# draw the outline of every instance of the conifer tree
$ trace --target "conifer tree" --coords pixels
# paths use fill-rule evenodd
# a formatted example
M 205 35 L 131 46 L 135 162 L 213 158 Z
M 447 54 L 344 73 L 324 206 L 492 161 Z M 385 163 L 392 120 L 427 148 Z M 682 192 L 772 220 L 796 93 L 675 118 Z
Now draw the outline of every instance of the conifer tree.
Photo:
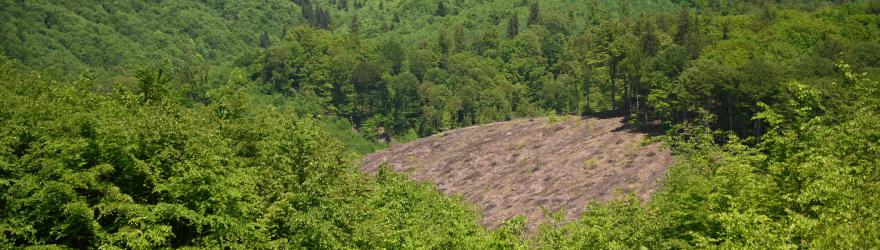
M 540 11 L 539 4 L 537 1 L 533 2 L 530 8 L 530 11 L 528 20 L 528 24 L 529 26 L 534 25 L 536 25 L 540 23 Z
M 513 38 L 517 36 L 519 28 L 518 27 L 518 16 L 515 12 L 510 18 L 508 22 L 507 33 L 508 38 Z
M 270 47 L 271 45 L 268 34 L 264 31 L 260 36 L 259 43 L 260 48 L 266 49 Z
M 332 21 L 329 12 L 320 7 L 316 7 L 314 11 L 314 17 L 311 21 L 312 27 L 322 29 L 327 29 L 329 30 L 332 24 Z
M 314 18 L 314 10 L 312 6 L 312 5 L 307 2 L 304 2 L 306 3 L 300 5 L 301 7 L 302 15 L 304 19 L 310 22 L 312 22 Z
M 349 28 L 351 33 L 354 34 L 358 34 L 359 32 L 359 22 L 357 14 L 353 15 L 351 23 Z
M 458 25 L 455 29 L 454 34 L 455 49 L 457 53 L 458 52 L 464 51 L 467 47 L 467 35 L 462 25 Z
M 652 24 L 646 21 L 640 22 L 641 27 L 641 36 L 640 38 L 641 48 L 644 53 L 650 56 L 654 56 L 658 52 L 660 48 L 660 42 Z
M 446 16 L 446 15 L 448 11 L 445 5 L 443 0 L 439 0 L 441 1 L 438 1 L 438 6 L 435 12 L 435 16 Z
M 441 54 L 448 54 L 449 50 L 449 43 L 447 33 L 448 32 L 444 29 L 440 31 L 440 32 L 438 40 L 438 46 L 440 49 Z
M 682 8 L 679 15 L 679 20 L 678 29 L 675 35 L 674 40 L 676 44 L 682 45 L 684 44 L 690 31 L 691 27 L 691 19 L 690 14 L 687 8 Z

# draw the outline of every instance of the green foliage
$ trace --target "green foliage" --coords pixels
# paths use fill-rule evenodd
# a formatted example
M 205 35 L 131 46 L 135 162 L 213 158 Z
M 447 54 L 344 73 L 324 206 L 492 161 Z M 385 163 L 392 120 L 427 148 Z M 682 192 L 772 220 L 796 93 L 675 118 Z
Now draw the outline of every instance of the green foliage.
M 111 2 L 88 0 L 74 4 L 48 1 L 21 1 L 5 0 L 0 5 L 4 6 L 0 11 L 4 24 L 0 32 L 3 40 L 0 47 L 7 56 L 20 61 L 27 67 L 37 69 L 53 69 L 53 74 L 74 78 L 87 69 L 97 71 L 102 80 L 119 76 L 131 65 L 156 63 L 167 60 L 176 65 L 206 64 L 217 65 L 233 61 L 242 55 L 257 48 L 260 34 L 266 32 L 271 39 L 281 37 L 283 28 L 301 23 L 296 6 L 289 1 L 275 0 L 262 2 L 236 1 L 118 1 Z
M 562 1 L 444 0 L 322 1 L 81 1 L 77 3 L 0 0 L 0 49 L 9 58 L 0 61 L 0 248 L 34 246 L 84 248 L 383 248 L 506 249 L 547 248 L 608 249 L 657 248 L 874 248 L 879 245 L 878 124 L 880 61 L 879 1 Z M 356 173 L 353 158 L 381 148 L 380 140 L 404 142 L 455 128 L 545 114 L 552 123 L 569 116 L 600 113 L 626 114 L 637 128 L 660 122 L 669 134 L 663 140 L 676 153 L 677 164 L 671 167 L 662 189 L 646 203 L 625 195 L 605 203 L 590 204 L 579 220 L 558 220 L 529 230 L 523 218 L 514 218 L 490 233 L 476 224 L 478 215 L 458 198 L 446 198 L 428 186 L 413 183 L 384 169 L 376 177 Z M 25 73 L 18 68 L 41 69 L 41 73 Z M 519 16 L 529 17 L 520 27 Z
M 846 87 L 861 90 L 866 93 L 852 99 L 851 106 L 836 108 L 822 105 L 823 94 L 805 85 L 794 83 L 786 85 L 784 91 L 790 94 L 790 99 L 778 106 L 761 105 L 765 109 L 754 118 L 766 122 L 771 128 L 756 146 L 747 146 L 747 142 L 728 132 L 714 131 L 709 127 L 713 118 L 707 114 L 701 119 L 677 126 L 665 139 L 681 160 L 671 167 L 660 192 L 648 202 L 643 203 L 634 198 L 618 200 L 589 206 L 580 219 L 570 223 L 543 227 L 536 238 L 536 244 L 549 248 L 601 248 L 605 249 L 658 248 L 719 248 L 748 249 L 781 248 L 876 248 L 879 216 L 873 208 L 880 205 L 874 194 L 878 186 L 877 171 L 878 107 L 877 94 L 880 85 L 861 74 L 852 74 L 848 65 L 841 65 L 847 77 Z M 847 109 L 858 110 L 856 115 Z
M 656 236 L 658 229 L 658 224 L 652 222 L 658 219 L 655 213 L 642 206 L 636 197 L 623 197 L 619 199 L 603 204 L 589 204 L 582 216 L 584 218 L 570 223 L 542 227 L 535 237 L 535 241 L 543 248 L 550 249 L 564 248 L 569 249 L 632 249 L 645 248 L 652 249 L 662 247 L 658 244 Z
M 343 146 L 330 137 L 314 119 L 300 117 L 287 105 L 264 105 L 240 82 L 232 81 L 208 92 L 209 104 L 184 107 L 166 92 L 118 88 L 105 95 L 94 91 L 94 82 L 88 79 L 62 83 L 54 82 L 36 74 L 20 73 L 4 60 L 0 78 L 1 116 L 0 145 L 0 235 L 0 247 L 55 245 L 77 248 L 108 247 L 131 248 L 196 247 L 273 248 L 386 248 L 427 247 L 474 248 L 485 232 L 475 223 L 478 214 L 455 198 L 447 198 L 427 186 L 414 184 L 386 170 L 374 178 L 357 173 Z M 170 83 L 157 80 L 153 72 L 142 74 L 143 87 L 172 89 Z

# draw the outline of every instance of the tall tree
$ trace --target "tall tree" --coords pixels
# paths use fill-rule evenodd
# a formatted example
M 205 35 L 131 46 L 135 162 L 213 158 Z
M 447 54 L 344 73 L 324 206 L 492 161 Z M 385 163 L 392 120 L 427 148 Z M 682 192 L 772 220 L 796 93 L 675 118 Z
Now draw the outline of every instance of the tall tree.
M 423 80 L 427 71 L 435 66 L 436 61 L 436 57 L 434 52 L 428 49 L 420 49 L 413 52 L 410 57 L 409 62 L 409 69 L 411 73 L 415 75 L 420 82 Z
M 360 27 L 359 20 L 357 14 L 356 14 L 352 16 L 352 18 L 351 23 L 349 27 L 351 33 L 354 34 L 358 34 L 359 32 Z
M 620 39 L 616 34 L 618 26 L 610 25 L 608 28 L 608 36 L 609 48 L 607 51 L 608 55 L 607 64 L 609 72 L 610 90 L 610 100 L 612 105 L 612 109 L 616 111 L 618 109 L 617 96 L 617 83 L 620 63 L 625 59 L 626 47 L 626 43 L 625 39 Z
M 395 75 L 401 72 L 402 66 L 405 59 L 405 54 L 400 44 L 397 40 L 388 40 L 381 44 L 379 47 L 380 54 L 391 64 L 391 73 Z
M 515 12 L 510 18 L 508 21 L 507 34 L 508 38 L 513 38 L 517 36 L 519 31 L 518 18 L 518 16 Z
M 461 52 L 466 50 L 468 46 L 468 39 L 467 34 L 463 26 L 458 24 L 455 28 L 454 34 L 453 34 L 455 49 L 456 52 Z
M 446 6 L 445 5 L 444 0 L 439 0 L 438 3 L 437 7 L 434 14 L 436 15 L 434 16 L 440 16 L 442 17 L 447 15 L 448 11 Z
M 655 31 L 654 27 L 652 23 L 645 18 L 642 22 L 641 20 L 639 27 L 641 35 L 640 36 L 640 45 L 642 52 L 649 56 L 653 56 L 659 51 L 660 47 L 660 42 Z
M 371 116 L 376 114 L 384 109 L 388 94 L 388 88 L 382 80 L 380 69 L 374 64 L 367 62 L 360 62 L 355 68 L 352 73 L 352 83 L 354 87 L 357 98 L 355 103 L 357 114 L 357 121 L 362 121 Z
M 322 28 L 327 30 L 331 29 L 332 25 L 332 20 L 329 11 L 325 9 L 323 9 L 322 12 Z
M 534 25 L 536 25 L 540 23 L 540 12 L 539 3 L 537 0 L 530 5 L 530 10 L 528 20 L 528 24 L 529 26 Z
M 301 8 L 302 15 L 305 20 L 313 24 L 315 16 L 315 11 L 313 7 L 310 3 L 311 2 L 305 2 L 302 4 L 300 4 Z
M 389 84 L 390 94 L 391 98 L 390 105 L 393 109 L 394 114 L 390 126 L 391 134 L 399 134 L 404 132 L 409 129 L 416 127 L 417 122 L 421 115 L 421 106 L 419 98 L 418 88 L 419 82 L 416 76 L 408 72 L 404 72 L 392 78 Z
M 260 36 L 259 43 L 260 48 L 266 49 L 270 47 L 271 46 L 271 42 L 269 38 L 268 33 L 264 31 Z
M 141 92 L 141 102 L 146 103 L 155 102 L 160 100 L 165 97 L 168 90 L 168 83 L 170 79 L 165 74 L 165 65 L 161 65 L 154 68 L 149 68 L 141 70 L 137 73 L 138 81 L 138 86 Z
M 311 22 L 312 27 L 316 28 L 330 30 L 332 23 L 331 17 L 328 11 L 320 7 L 317 7 L 313 10 Z
M 722 40 L 726 40 L 729 39 L 730 27 L 730 22 L 726 20 L 722 23 Z
M 583 67 L 582 80 L 582 87 L 584 91 L 585 99 L 585 107 L 582 114 L 586 115 L 592 113 L 591 102 L 591 91 L 592 83 L 591 85 L 592 69 L 588 63 L 584 63 Z
M 440 50 L 441 54 L 445 55 L 448 54 L 450 46 L 449 44 L 447 32 L 445 29 L 442 29 L 439 34 L 438 37 L 438 46 Z
M 678 29 L 676 32 L 674 39 L 675 43 L 681 45 L 685 45 L 686 41 L 691 32 L 692 26 L 692 20 L 689 11 L 685 6 L 680 11 L 678 19 Z

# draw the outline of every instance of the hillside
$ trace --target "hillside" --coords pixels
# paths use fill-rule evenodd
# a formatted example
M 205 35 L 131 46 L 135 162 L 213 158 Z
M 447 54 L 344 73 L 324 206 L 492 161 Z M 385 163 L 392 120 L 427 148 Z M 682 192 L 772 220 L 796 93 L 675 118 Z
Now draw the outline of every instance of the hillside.
M 281 37 L 284 29 L 303 23 L 296 5 L 289 1 L 275 0 L 255 2 L 251 1 L 107 1 L 84 0 L 80 1 L 0 1 L 0 20 L 4 20 L 0 26 L 0 52 L 30 68 L 38 69 L 60 75 L 79 76 L 84 70 L 91 70 L 102 80 L 111 79 L 122 80 L 132 72 L 132 67 L 167 62 L 185 69 L 188 73 L 180 73 L 186 82 L 200 79 L 209 73 L 216 74 L 219 66 L 230 63 L 243 57 L 256 57 L 260 36 L 264 32 L 271 38 Z
M 640 199 L 647 199 L 657 188 L 657 182 L 671 162 L 671 153 L 657 145 L 643 145 L 644 134 L 627 129 L 621 118 L 600 119 L 596 118 L 572 119 L 552 123 L 546 119 L 525 119 L 466 128 L 451 131 L 413 142 L 392 146 L 386 150 L 366 156 L 362 169 L 368 172 L 376 172 L 382 164 L 387 162 L 394 170 L 408 173 L 416 180 L 436 183 L 439 191 L 448 194 L 459 194 L 480 207 L 485 215 L 481 223 L 492 228 L 498 227 L 503 221 L 520 214 L 526 215 L 531 227 L 544 220 L 542 208 L 553 210 L 564 208 L 568 217 L 578 216 L 589 201 L 608 200 L 620 191 L 637 194 Z
M 880 0 L 829 1 L 809 0 L 264 0 L 43 1 L 0 0 L 0 249 L 770 249 L 880 249 L 880 41 Z M 651 127 L 653 138 L 629 128 Z M 595 117 L 615 113 L 618 118 L 559 118 Z

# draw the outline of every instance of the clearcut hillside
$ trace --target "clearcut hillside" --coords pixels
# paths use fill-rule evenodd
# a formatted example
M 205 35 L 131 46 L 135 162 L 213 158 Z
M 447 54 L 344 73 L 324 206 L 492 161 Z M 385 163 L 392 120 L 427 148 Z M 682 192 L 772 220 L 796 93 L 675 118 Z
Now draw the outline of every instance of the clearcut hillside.
M 553 122 L 542 118 L 517 120 L 454 130 L 409 143 L 396 145 L 365 157 L 362 169 L 367 172 L 376 172 L 384 162 L 395 171 L 408 173 L 414 180 L 435 183 L 441 192 L 454 195 L 462 195 L 465 199 L 478 205 L 483 211 L 483 224 L 491 228 L 499 226 L 503 221 L 520 214 L 527 216 L 530 227 L 545 220 L 543 209 L 557 210 L 564 208 L 568 219 L 580 214 L 588 202 L 607 200 L 620 193 L 634 193 L 642 199 L 647 199 L 657 189 L 658 183 L 672 160 L 671 153 L 656 144 L 644 145 L 645 134 L 629 130 L 621 118 L 574 118 Z

